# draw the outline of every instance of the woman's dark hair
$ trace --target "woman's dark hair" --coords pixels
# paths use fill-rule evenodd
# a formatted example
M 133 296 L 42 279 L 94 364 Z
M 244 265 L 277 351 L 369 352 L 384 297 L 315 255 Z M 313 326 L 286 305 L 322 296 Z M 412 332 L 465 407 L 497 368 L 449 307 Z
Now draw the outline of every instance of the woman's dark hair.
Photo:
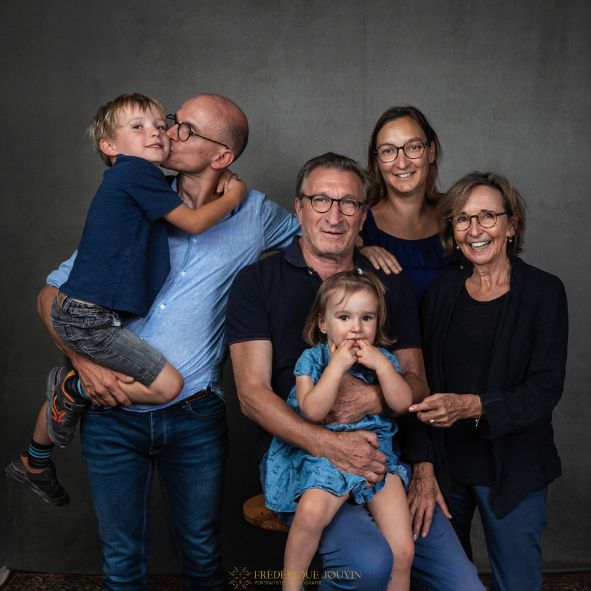
M 507 213 L 508 220 L 512 224 L 515 234 L 507 245 L 507 255 L 512 256 L 522 252 L 525 232 L 525 204 L 518 190 L 512 185 L 508 179 L 493 172 L 482 172 L 474 171 L 462 177 L 442 196 L 438 204 L 437 209 L 441 240 L 444 248 L 448 254 L 452 253 L 455 247 L 454 229 L 451 220 L 452 216 L 460 212 L 468 200 L 475 187 L 484 186 L 498 190 L 502 197 L 503 208 Z
M 437 185 L 438 173 L 438 162 L 442 155 L 442 148 L 436 133 L 425 116 L 417 107 L 409 106 L 395 106 L 390 108 L 383 113 L 376 123 L 371 136 L 368 148 L 368 159 L 367 170 L 371 181 L 368 200 L 371 206 L 386 198 L 387 194 L 387 189 L 379 168 L 377 153 L 377 135 L 386 124 L 399 118 L 408 117 L 414 120 L 422 130 L 426 137 L 427 146 L 435 145 L 435 159 L 430 165 L 426 188 L 426 199 L 429 204 L 436 205 L 440 195 Z

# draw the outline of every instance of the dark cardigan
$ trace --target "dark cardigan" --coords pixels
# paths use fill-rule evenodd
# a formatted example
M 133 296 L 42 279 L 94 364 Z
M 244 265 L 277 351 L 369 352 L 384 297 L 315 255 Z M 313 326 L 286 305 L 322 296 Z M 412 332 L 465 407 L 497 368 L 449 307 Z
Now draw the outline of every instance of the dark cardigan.
M 560 460 L 553 440 L 552 413 L 562 394 L 567 353 L 568 323 L 567 301 L 563 283 L 556 277 L 529 265 L 516 257 L 511 262 L 510 290 L 501 308 L 486 392 L 478 392 L 484 406 L 484 413 L 478 428 L 482 437 L 491 440 L 494 458 L 496 483 L 493 488 L 492 509 L 498 518 L 507 514 L 528 494 L 557 478 L 561 472 Z M 467 277 L 472 272 L 472 267 L 455 270 L 443 275 L 428 291 L 423 307 L 423 350 L 431 393 L 444 392 L 442 348 L 457 299 Z M 444 429 L 425 427 L 430 433 L 430 452 L 434 457 L 438 480 L 445 498 L 449 498 L 451 483 L 445 454 Z

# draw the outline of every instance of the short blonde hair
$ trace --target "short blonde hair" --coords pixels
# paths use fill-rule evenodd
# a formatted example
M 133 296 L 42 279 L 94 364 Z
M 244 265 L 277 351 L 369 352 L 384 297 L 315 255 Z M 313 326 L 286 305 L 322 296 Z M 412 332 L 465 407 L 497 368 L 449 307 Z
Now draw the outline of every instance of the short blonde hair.
M 135 107 L 140 108 L 143 112 L 153 109 L 160 112 L 164 118 L 165 114 L 163 105 L 156 100 L 139 93 L 133 93 L 131 94 L 124 94 L 107 103 L 100 106 L 88 129 L 88 134 L 98 154 L 108 167 L 112 165 L 111 159 L 100 150 L 100 143 L 102 139 L 114 137 L 118 123 L 119 117 L 122 111 Z
M 319 322 L 320 318 L 325 315 L 329 297 L 335 293 L 341 291 L 345 297 L 361 291 L 368 290 L 376 296 L 378 303 L 375 345 L 389 346 L 395 341 L 385 334 L 386 311 L 385 294 L 385 289 L 382 283 L 374 274 L 363 271 L 357 268 L 351 271 L 336 273 L 325 280 L 319 289 L 306 321 L 303 334 L 306 343 L 313 346 L 326 341 L 326 335 L 320 331 Z

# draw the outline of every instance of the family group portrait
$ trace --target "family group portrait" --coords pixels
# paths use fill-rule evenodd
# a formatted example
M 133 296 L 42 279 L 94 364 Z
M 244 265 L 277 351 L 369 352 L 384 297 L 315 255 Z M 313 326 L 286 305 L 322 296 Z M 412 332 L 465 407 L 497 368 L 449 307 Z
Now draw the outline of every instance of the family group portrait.
M 591 467 L 588 405 L 591 274 L 591 235 L 585 226 L 591 155 L 591 6 L 581 0 L 470 1 L 200 0 L 84 3 L 60 0 L 54 3 L 5 3 L 1 6 L 5 117 L 3 224 L 2 344 L 0 458 L 0 590 L 5 591 L 232 591 L 260 589 L 339 591 L 580 591 L 591 588 Z

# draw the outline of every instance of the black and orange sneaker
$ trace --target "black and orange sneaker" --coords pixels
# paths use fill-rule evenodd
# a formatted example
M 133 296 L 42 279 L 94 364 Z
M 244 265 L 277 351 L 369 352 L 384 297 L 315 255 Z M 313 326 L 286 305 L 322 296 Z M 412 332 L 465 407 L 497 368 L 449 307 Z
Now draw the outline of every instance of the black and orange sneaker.
M 64 447 L 69 445 L 73 439 L 78 419 L 90 403 L 81 397 L 76 397 L 68 392 L 64 382 L 75 377 L 76 373 L 63 367 L 53 367 L 48 376 L 46 397 L 48 401 L 47 410 L 47 424 L 49 437 L 57 446 Z
M 50 461 L 48 466 L 38 473 L 34 473 L 28 470 L 23 461 L 23 457 L 19 457 L 8 465 L 5 470 L 6 476 L 35 493 L 46 502 L 59 506 L 69 505 L 70 499 L 68 494 L 58 481 L 54 464 Z

